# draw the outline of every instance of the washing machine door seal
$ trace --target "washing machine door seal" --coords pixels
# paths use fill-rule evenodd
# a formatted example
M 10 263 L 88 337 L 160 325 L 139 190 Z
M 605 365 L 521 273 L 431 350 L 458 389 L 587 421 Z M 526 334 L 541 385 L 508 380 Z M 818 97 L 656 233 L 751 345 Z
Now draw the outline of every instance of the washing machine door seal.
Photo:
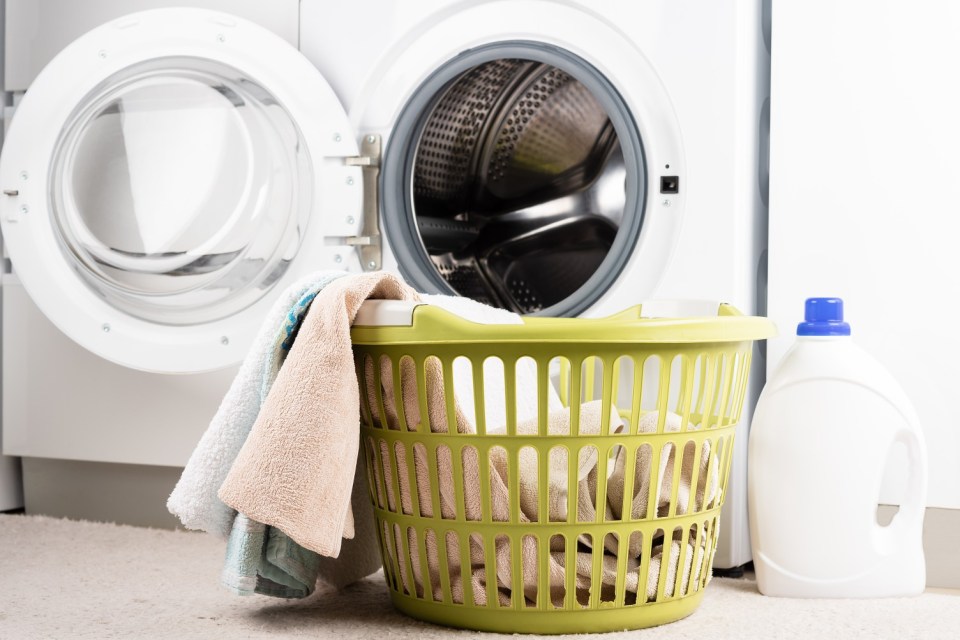
M 5 245 L 17 276 L 40 309 L 58 328 L 85 348 L 120 365 L 153 372 L 184 373 L 215 370 L 241 361 L 278 292 L 310 271 L 342 265 L 336 259 L 347 245 L 363 245 L 368 264 L 380 260 L 368 236 L 362 237 L 363 165 L 369 170 L 339 99 L 314 66 L 284 40 L 258 25 L 221 13 L 195 9 L 162 9 L 134 14 L 100 26 L 69 45 L 38 76 L 17 107 L 0 160 L 0 217 Z

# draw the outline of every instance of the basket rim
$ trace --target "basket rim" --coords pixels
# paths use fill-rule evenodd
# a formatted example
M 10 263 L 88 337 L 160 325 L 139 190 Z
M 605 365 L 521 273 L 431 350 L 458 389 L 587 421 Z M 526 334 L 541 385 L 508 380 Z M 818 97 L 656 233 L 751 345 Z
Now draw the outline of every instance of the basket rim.
M 473 322 L 434 305 L 421 304 L 412 308 L 410 326 L 383 326 L 355 325 L 351 331 L 352 343 L 359 346 L 394 345 L 451 345 L 537 343 L 542 344 L 702 344 L 752 341 L 773 337 L 777 332 L 774 323 L 766 317 L 742 315 L 732 304 L 720 303 L 715 316 L 651 318 L 642 317 L 642 305 L 636 305 L 606 318 L 573 318 L 523 317 L 523 324 L 482 324 Z

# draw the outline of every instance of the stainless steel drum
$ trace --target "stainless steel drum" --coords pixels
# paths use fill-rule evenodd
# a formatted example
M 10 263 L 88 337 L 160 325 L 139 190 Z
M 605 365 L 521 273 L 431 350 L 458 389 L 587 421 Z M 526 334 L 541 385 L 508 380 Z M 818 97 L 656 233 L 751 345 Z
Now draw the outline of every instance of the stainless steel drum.
M 413 194 L 417 225 L 424 245 L 439 273 L 456 293 L 525 314 L 551 307 L 581 287 L 605 259 L 620 225 L 625 203 L 624 168 L 617 135 L 603 106 L 581 82 L 556 66 L 530 60 L 500 59 L 478 65 L 450 82 L 434 101 L 418 139 L 413 172 Z

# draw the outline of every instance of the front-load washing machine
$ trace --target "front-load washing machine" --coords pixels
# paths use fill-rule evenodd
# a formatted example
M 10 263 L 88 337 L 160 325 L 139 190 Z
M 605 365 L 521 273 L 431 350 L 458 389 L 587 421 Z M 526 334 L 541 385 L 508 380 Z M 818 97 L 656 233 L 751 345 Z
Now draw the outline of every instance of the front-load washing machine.
M 760 2 L 565 2 L 551 0 L 384 2 L 377 5 L 296 1 L 297 43 L 236 15 L 186 8 L 156 10 L 111 19 L 57 52 L 17 101 L 0 167 L 0 218 L 15 287 L 5 288 L 4 367 L 4 382 L 5 450 L 30 459 L 63 459 L 177 467 L 185 462 L 275 294 L 311 269 L 396 270 L 420 290 L 466 296 L 521 313 L 592 316 L 609 314 L 648 298 L 707 298 L 729 302 L 755 313 L 765 245 L 762 113 L 768 87 Z M 731 482 L 716 566 L 736 566 L 749 560 L 742 477 Z M 734 475 L 744 472 L 742 452 L 737 452 Z

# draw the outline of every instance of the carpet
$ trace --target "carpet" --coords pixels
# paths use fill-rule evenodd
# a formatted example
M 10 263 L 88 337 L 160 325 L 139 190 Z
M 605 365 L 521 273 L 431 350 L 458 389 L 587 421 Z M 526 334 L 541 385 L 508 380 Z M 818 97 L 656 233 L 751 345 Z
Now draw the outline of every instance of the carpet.
M 321 589 L 305 601 L 281 601 L 260 596 L 238 597 L 221 588 L 218 581 L 225 544 L 209 535 L 18 515 L 0 515 L 0 638 L 22 640 L 38 638 L 265 638 L 416 638 L 503 637 L 493 634 L 451 630 L 408 618 L 392 609 L 382 576 L 378 574 L 338 592 Z M 960 596 L 953 593 L 926 593 L 916 598 L 873 600 L 801 600 L 766 598 L 758 593 L 753 579 L 717 579 L 708 586 L 702 606 L 687 619 L 657 628 L 596 636 L 606 639 L 706 639 L 915 638 L 928 640 L 960 637 Z

